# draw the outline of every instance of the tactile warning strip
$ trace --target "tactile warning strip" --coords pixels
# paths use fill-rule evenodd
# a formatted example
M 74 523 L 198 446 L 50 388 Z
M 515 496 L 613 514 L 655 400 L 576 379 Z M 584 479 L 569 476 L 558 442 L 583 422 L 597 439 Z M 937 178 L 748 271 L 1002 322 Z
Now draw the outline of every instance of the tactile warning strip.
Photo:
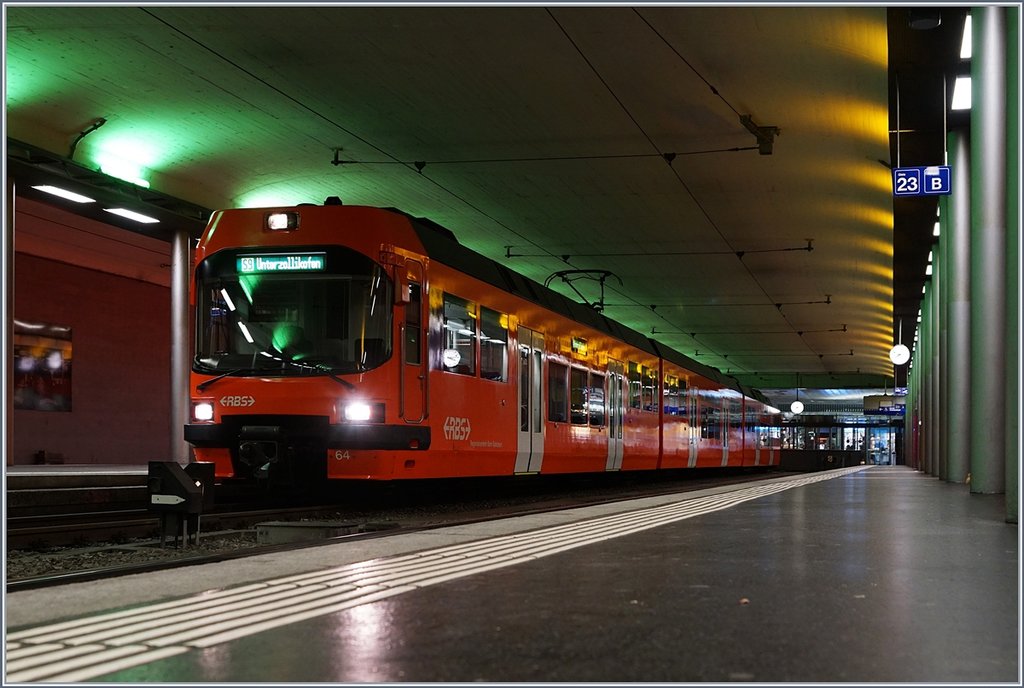
M 684 498 L 669 504 L 392 557 L 378 559 L 221 590 L 210 591 L 177 600 L 106 613 L 17 631 L 7 636 L 6 669 L 8 682 L 79 682 L 180 654 L 384 599 L 416 589 L 512 565 L 724 509 L 772 494 L 864 470 L 870 466 L 857 466 L 746 487 L 702 497 Z

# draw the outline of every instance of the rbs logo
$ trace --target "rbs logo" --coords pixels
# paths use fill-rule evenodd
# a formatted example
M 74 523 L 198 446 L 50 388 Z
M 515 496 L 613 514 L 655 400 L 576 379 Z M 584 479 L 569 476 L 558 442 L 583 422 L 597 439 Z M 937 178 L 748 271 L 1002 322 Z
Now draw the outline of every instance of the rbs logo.
M 225 407 L 247 407 L 255 405 L 255 399 L 251 396 L 245 395 L 243 396 L 225 396 L 220 398 L 220 404 Z
M 469 418 L 455 417 L 448 416 L 445 420 L 443 427 L 445 438 L 449 440 L 463 440 L 468 439 L 471 429 Z

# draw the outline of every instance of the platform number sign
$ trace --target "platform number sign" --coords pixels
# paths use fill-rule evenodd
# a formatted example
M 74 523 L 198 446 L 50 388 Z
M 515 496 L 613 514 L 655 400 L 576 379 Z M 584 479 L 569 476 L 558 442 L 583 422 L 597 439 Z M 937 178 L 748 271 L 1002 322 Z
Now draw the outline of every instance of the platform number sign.
M 894 168 L 893 173 L 894 195 L 899 196 L 940 195 L 947 195 L 951 193 L 951 172 L 949 166 L 929 166 L 923 167 Z

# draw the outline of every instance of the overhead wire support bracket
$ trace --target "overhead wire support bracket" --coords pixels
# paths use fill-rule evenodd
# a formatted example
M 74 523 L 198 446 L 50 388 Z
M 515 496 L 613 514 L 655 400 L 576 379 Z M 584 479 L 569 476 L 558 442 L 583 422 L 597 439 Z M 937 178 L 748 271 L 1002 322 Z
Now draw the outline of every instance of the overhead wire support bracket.
M 332 149 L 334 153 L 334 157 L 330 164 L 337 166 L 347 164 L 355 164 L 354 161 L 343 160 L 339 157 L 343 149 L 341 148 Z
M 771 155 L 773 151 L 773 146 L 775 137 L 780 134 L 780 129 L 776 126 L 767 125 L 762 127 L 753 122 L 752 115 L 747 114 L 738 116 L 742 125 L 754 135 L 757 140 L 760 155 Z

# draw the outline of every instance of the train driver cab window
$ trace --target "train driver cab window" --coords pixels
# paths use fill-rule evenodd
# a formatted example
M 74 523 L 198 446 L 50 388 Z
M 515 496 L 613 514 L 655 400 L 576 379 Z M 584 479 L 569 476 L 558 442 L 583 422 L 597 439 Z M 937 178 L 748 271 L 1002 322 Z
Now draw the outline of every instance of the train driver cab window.
M 481 306 L 480 328 L 481 358 L 480 365 L 482 378 L 503 382 L 507 381 L 508 367 L 508 317 L 503 314 Z
M 351 373 L 371 370 L 385 363 L 392 354 L 392 283 L 380 265 L 350 249 L 330 246 L 311 250 L 280 248 L 269 251 L 251 248 L 220 251 L 206 258 L 196 268 L 196 346 L 193 368 L 205 373 L 255 374 L 281 376 L 307 376 L 312 369 L 336 373 Z
M 466 375 L 476 375 L 476 304 L 449 294 L 443 294 L 443 326 L 444 338 L 442 354 L 442 366 L 445 371 Z
M 567 366 L 551 361 L 548 365 L 548 420 L 552 422 L 568 422 L 569 418 L 568 409 L 568 397 L 567 376 L 568 370 Z

